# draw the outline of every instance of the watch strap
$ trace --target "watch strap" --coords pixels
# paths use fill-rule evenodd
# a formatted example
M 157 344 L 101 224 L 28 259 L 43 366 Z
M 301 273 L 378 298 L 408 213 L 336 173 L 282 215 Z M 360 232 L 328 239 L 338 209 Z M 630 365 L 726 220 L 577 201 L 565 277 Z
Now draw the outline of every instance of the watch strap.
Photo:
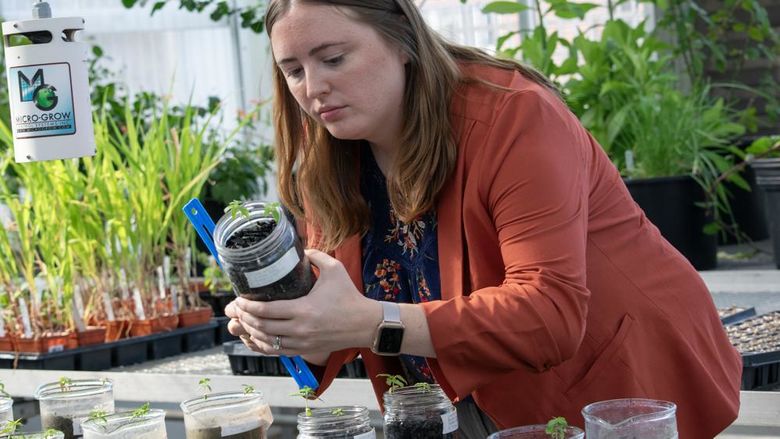
M 393 302 L 381 301 L 382 306 L 383 310 L 383 322 L 401 323 L 400 307 L 397 302 Z

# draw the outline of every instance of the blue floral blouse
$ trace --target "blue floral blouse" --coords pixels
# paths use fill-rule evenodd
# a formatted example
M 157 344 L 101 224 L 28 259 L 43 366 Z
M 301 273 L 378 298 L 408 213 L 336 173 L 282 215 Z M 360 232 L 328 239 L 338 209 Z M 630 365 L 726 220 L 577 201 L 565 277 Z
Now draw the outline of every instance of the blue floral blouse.
M 437 235 L 436 230 L 437 223 L 434 211 L 417 218 L 408 224 L 397 218 L 389 202 L 385 177 L 381 172 L 370 150 L 366 148 L 362 155 L 361 178 L 361 191 L 369 206 L 371 214 L 371 227 L 362 240 L 363 263 L 362 274 L 366 296 L 372 299 L 402 303 L 416 303 L 440 300 L 440 277 L 438 265 Z M 409 385 L 419 382 L 435 382 L 425 358 L 401 354 L 400 359 Z

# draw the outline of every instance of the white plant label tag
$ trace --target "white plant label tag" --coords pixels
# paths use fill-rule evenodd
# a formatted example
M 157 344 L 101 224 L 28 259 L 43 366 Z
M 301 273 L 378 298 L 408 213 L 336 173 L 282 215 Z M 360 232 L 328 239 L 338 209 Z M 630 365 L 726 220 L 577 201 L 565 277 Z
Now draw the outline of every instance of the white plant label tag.
M 170 289 L 171 293 L 172 305 L 172 309 L 173 313 L 177 314 L 179 310 L 178 303 L 178 291 L 176 285 L 171 285 Z
M 165 280 L 164 281 L 163 267 L 158 265 L 157 269 L 158 285 L 159 295 L 161 299 L 165 299 L 166 297 Z
M 125 300 L 129 298 L 129 290 L 127 280 L 126 273 L 124 269 L 120 269 L 120 284 L 122 292 L 122 299 Z
M 146 320 L 146 318 L 140 292 L 136 286 L 133 290 L 133 294 L 134 306 L 136 315 L 139 320 Z
M 261 427 L 261 420 L 257 419 L 253 419 L 246 422 L 238 424 L 229 425 L 225 425 L 221 427 L 221 436 L 224 437 L 235 435 L 253 430 Z
M 354 436 L 353 439 L 374 439 L 376 438 L 376 434 L 374 429 L 373 429 L 369 432 L 365 433 Z
M 170 257 L 168 256 L 164 256 L 163 263 L 163 268 L 165 285 L 168 286 L 171 284 L 171 270 Z
M 5 327 L 4 322 L 4 318 L 5 310 L 0 305 L 0 337 L 5 337 L 6 335 Z M 0 428 L 2 428 L 2 425 L 0 425 Z
M 448 434 L 457 431 L 459 426 L 458 423 L 457 413 L 454 409 L 448 413 L 441 415 L 442 420 L 443 424 L 443 434 Z
M 25 338 L 32 338 L 33 334 L 31 326 L 30 318 L 29 313 L 26 302 L 24 298 L 19 298 L 18 303 L 20 310 L 22 319 L 24 334 Z
M 84 308 L 83 297 L 81 294 L 81 290 L 78 285 L 74 287 L 73 298 L 74 304 L 76 308 L 77 313 L 82 316 L 84 315 Z
M 293 270 L 300 260 L 296 248 L 293 246 L 280 258 L 273 263 L 259 270 L 245 273 L 249 288 L 255 288 L 265 286 L 273 283 L 282 278 Z
M 77 304 L 77 298 L 76 300 L 77 295 L 75 293 L 79 290 L 75 290 L 72 299 L 73 315 L 73 319 L 76 326 L 77 331 L 83 332 L 86 328 L 83 320 L 83 316 Z
M 110 298 L 107 292 L 103 292 L 102 297 L 102 298 L 108 321 L 115 321 L 115 316 L 113 310 L 113 306 Z
M 185 262 L 184 260 L 185 266 L 185 276 L 189 277 L 192 274 L 190 273 L 191 267 L 191 249 L 187 246 L 185 253 Z

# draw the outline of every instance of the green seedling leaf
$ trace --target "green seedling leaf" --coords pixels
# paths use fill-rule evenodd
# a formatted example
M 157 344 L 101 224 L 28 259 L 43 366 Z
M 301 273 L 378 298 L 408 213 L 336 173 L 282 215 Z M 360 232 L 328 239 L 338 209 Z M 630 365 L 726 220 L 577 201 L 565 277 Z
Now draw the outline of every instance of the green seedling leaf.
M 2 429 L 0 429 L 0 435 L 10 435 L 16 432 L 17 428 L 21 427 L 22 421 L 21 417 L 16 420 L 7 421 Z
M 568 423 L 564 417 L 553 417 L 547 424 L 545 431 L 547 435 L 554 439 L 564 439 L 565 437 L 566 430 L 568 427 Z
M 310 386 L 305 386 L 301 388 L 297 392 L 291 393 L 290 396 L 299 396 L 304 398 L 305 404 L 305 416 L 311 416 L 312 412 L 309 406 L 309 401 L 312 399 L 321 399 L 316 397 L 316 392 Z
M 69 391 L 72 384 L 72 379 L 71 379 L 67 377 L 61 377 L 59 380 L 59 384 L 61 392 Z
M 377 377 L 386 377 L 386 383 L 389 388 L 389 392 L 392 394 L 394 391 L 404 387 L 408 384 L 406 380 L 400 375 L 378 374 Z
M 139 418 L 144 416 L 148 414 L 150 410 L 150 404 L 151 403 L 147 402 L 141 406 L 133 411 L 132 414 L 132 418 Z
M 89 413 L 88 420 L 101 421 L 99 422 L 107 423 L 107 420 L 108 412 L 104 410 L 100 409 L 94 409 Z
M 264 211 L 265 216 L 271 216 L 275 221 L 278 224 L 280 220 L 280 216 L 278 208 L 281 204 L 277 202 L 272 202 L 265 204 Z
M 342 416 L 344 415 L 344 411 L 343 408 L 333 408 L 335 409 L 331 410 L 331 414 L 337 416 Z
M 431 390 L 431 386 L 429 383 L 425 382 L 417 382 L 413 387 L 424 392 L 430 392 Z
M 203 398 L 207 400 L 208 394 L 208 393 L 212 392 L 212 389 L 210 385 L 210 378 L 201 378 L 198 383 L 199 386 L 203 389 L 204 393 Z
M 60 432 L 60 431 L 53 428 L 48 428 L 43 432 L 44 439 L 47 439 L 55 437 L 56 437 L 63 432 Z
M 244 394 L 250 394 L 255 392 L 255 388 L 253 386 L 246 384 L 242 384 L 243 388 Z
M 249 212 L 247 208 L 243 204 L 240 200 L 235 200 L 230 202 L 224 210 L 225 213 L 231 213 L 231 219 L 235 219 L 240 214 L 243 218 L 249 218 Z
M 5 385 L 0 380 L 0 395 L 10 398 L 11 396 L 5 389 Z

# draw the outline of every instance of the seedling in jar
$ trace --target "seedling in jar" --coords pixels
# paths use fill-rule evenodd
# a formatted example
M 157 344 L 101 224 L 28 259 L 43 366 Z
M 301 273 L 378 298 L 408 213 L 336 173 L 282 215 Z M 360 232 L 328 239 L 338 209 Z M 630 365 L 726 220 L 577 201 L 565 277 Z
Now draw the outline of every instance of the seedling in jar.
M 9 398 L 12 396 L 5 390 L 5 385 L 0 380 L 0 396 L 3 396 Z
M 339 408 L 333 408 L 335 409 L 331 410 L 331 414 L 337 416 L 343 416 L 344 414 L 343 408 Z
M 231 213 L 231 219 L 235 219 L 239 215 L 244 218 L 249 218 L 249 211 L 243 204 L 240 200 L 235 200 L 230 202 L 224 210 L 225 213 Z
M 305 408 L 305 416 L 311 416 L 312 414 L 311 408 L 309 406 L 309 401 L 312 399 L 321 399 L 316 396 L 316 392 L 312 388 L 308 386 L 304 386 L 297 392 L 290 394 L 290 396 L 299 396 L 304 398 Z
M 553 417 L 547 424 L 545 431 L 545 433 L 553 439 L 565 439 L 566 431 L 568 427 L 568 423 L 564 417 Z
M 16 429 L 22 425 L 22 418 L 15 420 L 7 421 L 6 423 L 0 431 L 0 435 L 10 435 L 16 432 Z
M 245 396 L 247 394 L 253 393 L 255 392 L 255 388 L 252 386 L 247 384 L 244 384 L 242 385 Z
M 149 402 L 147 402 L 141 406 L 133 411 L 131 416 L 133 417 L 131 418 L 140 418 L 148 414 L 150 410 L 150 406 Z
M 72 384 L 72 379 L 71 379 L 67 377 L 60 377 L 59 382 L 60 390 L 63 392 L 69 391 Z
M 385 377 L 386 379 L 385 381 L 389 388 L 389 392 L 392 394 L 395 390 L 401 389 L 407 385 L 407 381 L 401 375 L 379 374 L 378 373 L 377 377 Z
M 92 420 L 99 421 L 103 422 L 105 424 L 108 422 L 107 417 L 109 413 L 107 411 L 100 409 L 95 409 L 90 412 L 90 413 L 88 417 L 88 420 Z
M 208 394 L 212 392 L 212 389 L 210 385 L 210 379 L 208 378 L 201 378 L 198 383 L 198 385 L 202 388 L 204 392 L 203 396 L 204 400 L 208 398 Z

